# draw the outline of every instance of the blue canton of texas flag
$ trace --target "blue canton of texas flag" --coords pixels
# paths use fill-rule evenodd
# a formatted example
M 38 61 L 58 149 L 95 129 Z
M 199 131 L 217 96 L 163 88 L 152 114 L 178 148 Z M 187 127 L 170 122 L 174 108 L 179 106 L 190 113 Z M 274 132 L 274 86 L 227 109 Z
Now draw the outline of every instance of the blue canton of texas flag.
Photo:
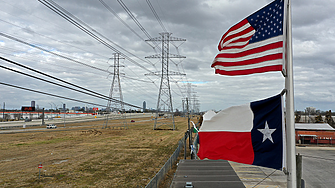
M 278 169 L 282 169 L 283 166 L 285 166 L 285 153 L 286 149 L 285 144 L 285 135 L 283 122 L 282 95 L 278 95 L 264 100 L 253 102 L 251 102 L 250 106 L 254 114 L 253 125 L 253 129 L 251 130 L 253 150 L 254 150 L 254 159 L 253 164 L 255 165 Z M 274 115 L 279 114 L 281 115 Z

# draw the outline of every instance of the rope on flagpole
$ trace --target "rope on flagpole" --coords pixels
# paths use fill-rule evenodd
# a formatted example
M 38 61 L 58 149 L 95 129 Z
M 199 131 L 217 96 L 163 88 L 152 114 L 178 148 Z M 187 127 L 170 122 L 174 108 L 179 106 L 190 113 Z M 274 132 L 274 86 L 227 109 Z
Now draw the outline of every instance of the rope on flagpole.
M 261 183 L 266 179 L 268 178 L 272 175 L 278 170 L 276 168 L 273 172 L 268 175 L 255 185 L 251 188 L 254 188 Z

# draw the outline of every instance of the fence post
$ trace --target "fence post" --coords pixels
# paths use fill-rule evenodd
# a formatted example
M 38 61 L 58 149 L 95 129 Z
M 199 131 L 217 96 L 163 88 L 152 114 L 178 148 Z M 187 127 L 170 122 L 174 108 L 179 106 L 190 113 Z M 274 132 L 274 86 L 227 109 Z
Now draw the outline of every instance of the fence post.
M 301 156 L 299 152 L 297 156 L 296 154 L 296 166 L 297 170 L 296 168 L 297 172 L 297 188 L 301 188 L 302 172 L 302 154 Z
M 184 143 L 184 159 L 186 159 L 186 154 L 187 140 L 188 132 L 185 132 Z
M 178 143 L 179 143 L 177 148 L 174 152 L 170 157 L 169 159 L 160 170 L 151 180 L 146 186 L 145 188 L 157 188 L 159 185 L 159 183 L 162 178 L 172 167 L 174 162 L 177 160 L 181 150 L 181 146 L 182 147 L 184 143 L 185 148 L 186 146 L 187 133 L 185 133 L 185 137 L 181 139 Z

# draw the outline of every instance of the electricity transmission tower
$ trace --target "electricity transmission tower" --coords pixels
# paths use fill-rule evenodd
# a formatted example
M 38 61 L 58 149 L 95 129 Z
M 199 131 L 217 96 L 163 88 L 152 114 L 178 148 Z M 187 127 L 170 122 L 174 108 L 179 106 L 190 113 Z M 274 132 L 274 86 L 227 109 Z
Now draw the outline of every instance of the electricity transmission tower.
M 186 39 L 177 38 L 175 37 L 171 37 L 172 33 L 166 32 L 162 32 L 160 37 L 152 38 L 146 41 L 156 42 L 159 41 L 161 42 L 161 54 L 158 54 L 146 57 L 147 58 L 161 58 L 161 72 L 157 72 L 146 74 L 147 75 L 160 75 L 161 79 L 158 97 L 156 112 L 154 126 L 154 130 L 159 127 L 163 125 L 167 125 L 171 127 L 175 130 L 175 126 L 173 113 L 172 98 L 169 77 L 172 75 L 186 75 L 181 73 L 169 71 L 169 58 L 186 58 L 185 56 L 175 55 L 170 53 L 169 45 L 171 41 L 186 41 Z M 172 120 L 172 123 L 166 122 L 157 122 L 159 114 L 165 115 Z
M 120 59 L 124 59 L 125 58 L 120 58 L 120 54 L 118 53 L 114 53 L 114 58 L 110 58 L 110 59 L 114 59 L 114 65 L 109 67 L 113 67 L 114 69 L 113 74 L 113 78 L 109 94 L 109 98 L 107 104 L 106 113 L 107 111 L 107 116 L 106 118 L 104 127 L 107 128 L 108 121 L 108 117 L 110 113 L 111 112 L 115 113 L 117 116 L 120 110 L 121 114 L 121 118 L 122 118 L 124 109 L 123 97 L 122 92 L 120 78 L 120 67 L 124 67 L 119 65 L 121 64 L 119 63 Z M 112 98 L 115 99 L 117 100 L 113 102 L 112 102 Z
M 195 92 L 193 87 L 197 87 L 191 84 L 192 83 L 187 83 L 186 88 L 186 98 L 188 99 L 188 103 L 189 111 L 188 113 L 194 114 L 196 111 L 197 106 L 197 102 L 198 100 L 196 99 L 196 95 L 194 93 L 197 93 Z M 185 102 L 183 102 L 183 110 L 185 113 L 185 106 L 184 108 Z M 183 101 L 185 101 L 184 99 Z M 193 96 L 192 94 L 193 93 Z

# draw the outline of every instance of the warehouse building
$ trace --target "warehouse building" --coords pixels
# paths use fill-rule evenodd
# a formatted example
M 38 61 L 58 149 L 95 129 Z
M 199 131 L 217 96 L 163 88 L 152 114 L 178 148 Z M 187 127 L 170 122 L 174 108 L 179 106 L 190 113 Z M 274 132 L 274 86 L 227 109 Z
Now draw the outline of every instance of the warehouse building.
M 326 123 L 295 123 L 296 138 L 296 142 L 300 144 L 328 144 L 332 145 L 335 144 L 335 129 L 328 124 Z

